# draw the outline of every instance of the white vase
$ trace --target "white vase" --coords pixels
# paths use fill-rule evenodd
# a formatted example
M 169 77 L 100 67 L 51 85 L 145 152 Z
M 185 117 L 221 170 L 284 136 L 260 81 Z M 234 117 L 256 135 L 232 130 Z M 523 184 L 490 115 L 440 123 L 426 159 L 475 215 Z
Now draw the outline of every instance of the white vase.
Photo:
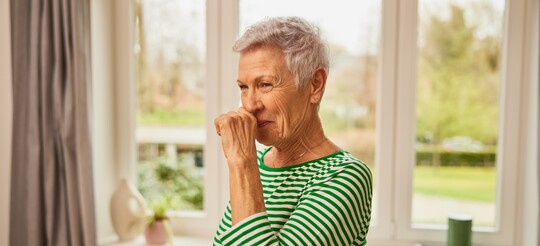
M 131 182 L 124 178 L 123 178 L 117 187 L 111 199 L 110 208 L 113 227 L 120 241 L 127 241 L 132 240 L 142 233 L 146 224 L 146 217 L 148 209 L 144 199 L 140 193 Z

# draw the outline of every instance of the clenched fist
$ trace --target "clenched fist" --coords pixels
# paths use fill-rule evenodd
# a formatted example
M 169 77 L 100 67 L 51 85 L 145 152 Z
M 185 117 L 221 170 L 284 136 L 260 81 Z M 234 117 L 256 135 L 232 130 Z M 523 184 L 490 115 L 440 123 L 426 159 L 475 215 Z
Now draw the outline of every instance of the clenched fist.
M 222 148 L 227 159 L 229 166 L 234 165 L 247 165 L 256 163 L 256 147 L 255 143 L 256 135 L 257 119 L 241 106 L 237 112 L 232 111 L 221 115 L 214 120 L 215 127 L 217 132 L 221 137 Z

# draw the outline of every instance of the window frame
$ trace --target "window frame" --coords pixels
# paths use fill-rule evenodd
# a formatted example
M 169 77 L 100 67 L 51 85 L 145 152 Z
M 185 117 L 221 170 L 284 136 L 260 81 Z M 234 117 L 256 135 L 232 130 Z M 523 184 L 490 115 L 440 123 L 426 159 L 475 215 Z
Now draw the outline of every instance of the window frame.
M 499 120 L 499 139 L 497 149 L 497 175 L 496 226 L 495 230 L 479 228 L 473 228 L 473 243 L 480 245 L 512 245 L 516 239 L 516 209 L 521 202 L 517 200 L 518 184 L 522 180 L 518 172 L 519 168 L 520 124 L 525 115 L 521 114 L 521 104 L 522 92 L 521 88 L 525 82 L 522 77 L 523 73 L 522 68 L 525 47 L 522 45 L 525 34 L 524 32 L 525 0 L 506 1 L 505 7 L 501 62 Z M 410 1 L 399 6 L 400 16 L 398 59 L 398 79 L 397 107 L 396 128 L 396 159 L 401 161 L 394 163 L 396 172 L 402 174 L 396 176 L 394 209 L 397 230 L 396 239 L 405 241 L 428 242 L 443 242 L 446 238 L 446 226 L 426 228 L 413 228 L 411 216 L 412 206 L 412 187 L 415 158 L 414 151 L 416 83 L 417 62 L 409 62 L 417 60 L 417 1 Z M 504 163 L 518 163 L 516 166 Z
M 403 1 L 381 0 L 381 39 L 379 57 L 380 64 L 377 89 L 377 133 L 375 167 L 380 178 L 375 185 L 378 190 L 378 222 L 371 225 L 368 239 L 372 245 L 409 245 L 413 242 L 441 244 L 447 238 L 444 228 L 419 229 L 411 227 L 412 187 L 414 156 L 416 64 L 417 59 L 417 0 Z M 227 165 L 221 150 L 218 136 L 214 133 L 213 119 L 221 113 L 238 108 L 238 92 L 235 84 L 238 56 L 230 50 L 239 32 L 239 0 L 206 0 L 207 41 L 206 128 L 206 141 L 204 149 L 205 172 L 204 185 L 204 212 L 190 213 L 181 212 L 171 214 L 174 233 L 189 235 L 213 236 L 229 198 Z M 474 231 L 473 238 L 475 245 L 510 245 L 519 240 L 519 234 L 515 229 L 519 221 L 517 208 L 522 207 L 522 201 L 517 199 L 523 176 L 522 170 L 523 151 L 518 151 L 523 146 L 526 130 L 519 130 L 527 114 L 521 110 L 524 84 L 524 67 L 528 65 L 524 58 L 528 48 L 522 45 L 526 36 L 525 25 L 527 0 L 506 0 L 504 25 L 501 74 L 501 85 L 497 171 L 497 230 L 493 232 L 485 231 Z M 119 175 L 128 177 L 134 182 L 136 178 L 135 104 L 135 57 L 133 52 L 135 15 L 133 0 L 114 1 L 113 18 L 115 30 L 125 30 L 113 40 L 115 78 L 116 142 Z M 505 165 L 501 163 L 517 163 Z
M 114 1 L 114 20 L 115 30 L 122 30 L 113 41 L 115 49 L 115 88 L 116 130 L 116 141 L 119 177 L 126 177 L 136 184 L 136 140 L 135 136 L 136 128 L 136 64 L 133 49 L 135 41 L 135 4 L 133 0 Z M 214 132 L 213 119 L 222 112 L 232 110 L 237 107 L 237 103 L 231 95 L 238 94 L 234 83 L 228 83 L 224 81 L 234 81 L 237 59 L 229 50 L 237 35 L 230 35 L 238 32 L 231 23 L 238 23 L 235 1 L 206 0 L 207 41 L 206 48 L 207 83 L 205 87 L 206 93 L 205 128 L 208 133 Z M 228 192 L 228 177 L 225 159 L 221 151 L 219 139 L 216 134 L 206 134 L 204 149 L 205 173 L 204 180 L 204 207 L 202 212 L 170 212 L 171 223 L 174 233 L 180 234 L 202 236 L 213 236 L 229 197 Z

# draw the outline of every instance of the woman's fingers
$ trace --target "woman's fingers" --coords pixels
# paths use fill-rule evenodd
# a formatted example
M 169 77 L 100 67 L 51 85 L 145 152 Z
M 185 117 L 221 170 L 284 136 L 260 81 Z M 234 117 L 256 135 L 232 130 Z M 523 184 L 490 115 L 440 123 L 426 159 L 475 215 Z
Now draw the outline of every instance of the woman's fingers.
M 233 160 L 233 162 L 243 162 L 240 160 L 252 160 L 252 155 L 256 155 L 255 146 L 256 122 L 256 118 L 246 110 L 241 108 L 236 112 L 232 111 L 218 116 L 214 121 L 216 132 L 221 138 L 222 147 L 225 155 L 228 160 Z
M 238 113 L 243 114 L 247 116 L 251 119 L 256 121 L 255 115 L 254 117 L 253 114 L 252 114 L 243 107 L 239 107 L 238 112 Z
M 241 106 L 238 110 L 238 113 L 242 116 L 244 123 L 247 123 L 250 130 L 254 131 L 256 130 L 257 121 L 256 117 L 244 108 L 242 107 Z
M 237 113 L 233 111 L 230 111 L 230 112 L 223 114 L 217 117 L 214 121 L 215 129 L 216 129 L 216 133 L 220 136 L 222 135 L 224 128 L 224 126 L 228 126 L 232 124 L 232 121 L 234 117 Z
M 221 128 L 217 121 L 217 117 L 214 121 L 215 129 L 216 129 L 216 133 L 220 136 L 221 136 L 220 129 Z
M 223 132 L 224 128 L 231 127 L 240 128 L 246 124 L 247 124 L 248 128 L 255 130 L 256 123 L 257 121 L 255 117 L 243 107 L 240 107 L 237 112 L 231 111 L 227 113 L 221 115 L 217 117 L 214 121 L 216 132 L 220 137 Z
M 214 120 L 215 130 L 216 128 L 216 132 L 220 137 L 221 135 L 221 116 L 219 116 Z

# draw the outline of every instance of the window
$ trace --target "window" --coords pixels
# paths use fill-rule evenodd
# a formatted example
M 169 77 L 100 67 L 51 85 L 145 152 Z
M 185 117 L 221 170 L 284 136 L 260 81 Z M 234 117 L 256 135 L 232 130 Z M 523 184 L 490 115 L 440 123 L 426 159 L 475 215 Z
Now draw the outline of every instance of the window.
M 504 14 L 504 1 L 498 1 L 419 1 L 418 42 L 418 71 L 416 90 L 416 164 L 414 172 L 412 218 L 414 225 L 428 227 L 432 224 L 446 224 L 448 214 L 467 214 L 472 216 L 474 227 L 496 228 L 496 212 L 497 176 L 496 159 L 499 128 L 498 124 L 500 93 L 500 59 L 502 39 L 502 22 Z
M 203 210 L 203 182 L 205 171 L 203 155 L 205 140 L 205 101 L 206 69 L 205 59 L 206 47 L 206 14 L 204 1 L 157 1 L 138 0 L 136 4 L 136 44 L 135 48 L 137 63 L 137 119 L 136 138 L 138 146 L 137 180 L 139 189 L 151 206 L 155 203 L 167 203 L 172 210 Z
M 422 165 L 416 168 L 418 162 L 424 161 L 418 148 L 441 148 L 445 145 L 472 151 L 490 151 L 492 160 L 495 152 L 496 156 L 493 165 L 488 158 L 485 164 L 497 167 L 479 175 L 470 169 L 452 178 L 452 184 L 463 185 L 463 175 L 478 175 L 487 186 L 483 188 L 487 192 L 479 194 L 479 184 L 469 183 L 467 192 L 487 201 L 487 206 L 492 206 L 492 213 L 488 209 L 485 217 L 472 213 L 475 223 L 473 240 L 476 244 L 489 245 L 513 245 L 518 235 L 513 234 L 517 223 L 515 211 L 518 204 L 516 193 L 519 182 L 517 168 L 519 161 L 517 146 L 520 138 L 518 122 L 522 120 L 519 111 L 522 84 L 520 62 L 524 50 L 521 44 L 524 36 L 521 27 L 524 19 L 518 16 L 525 14 L 524 1 L 465 1 L 426 3 L 420 1 L 413 4 L 401 5 L 395 10 L 399 13 L 397 53 L 398 65 L 397 74 L 396 119 L 395 190 L 394 218 L 397 239 L 421 242 L 440 242 L 446 239 L 446 226 L 445 219 L 449 210 L 437 205 L 425 207 L 426 211 L 419 211 L 423 204 L 420 186 L 436 186 L 452 175 L 446 170 L 439 168 L 440 179 L 436 183 L 429 185 L 419 183 L 423 175 L 432 178 L 432 174 L 425 174 Z M 460 105 L 475 97 L 476 90 L 482 90 L 481 98 L 458 114 L 472 114 L 480 123 L 484 117 L 498 119 L 481 130 L 461 121 L 446 118 L 444 126 L 448 127 L 457 122 L 467 129 L 474 128 L 477 132 L 471 133 L 455 131 L 439 140 L 439 146 L 426 146 L 433 138 L 434 128 L 421 120 L 427 109 L 419 109 L 424 97 L 435 97 L 447 92 L 456 93 L 450 90 L 425 93 L 431 89 L 435 89 L 435 82 L 451 83 L 455 76 L 463 76 L 457 81 L 470 81 L 455 91 L 461 93 L 459 103 L 443 105 L 447 112 L 436 112 L 444 115 L 451 110 L 461 110 Z M 444 29 L 445 22 L 452 21 L 451 28 L 463 28 L 449 40 L 444 33 L 437 37 L 438 42 L 447 42 L 445 46 L 459 45 L 463 47 L 451 50 L 454 61 L 446 59 L 428 61 L 433 64 L 425 64 L 427 54 L 432 55 L 434 51 L 426 37 L 431 34 L 425 20 L 429 20 L 431 8 L 440 8 L 434 21 Z M 491 51 L 483 54 L 494 54 L 488 69 L 486 63 L 480 63 L 480 52 L 487 43 Z M 464 51 L 478 64 L 464 68 L 457 62 Z M 438 67 L 437 62 L 447 62 L 447 66 L 453 66 L 459 73 L 445 74 L 445 68 Z M 451 209 L 457 213 L 471 213 L 462 209 L 468 204 L 459 200 L 459 207 Z M 459 35 L 468 35 L 468 45 L 459 44 Z M 435 107 L 443 101 L 432 99 L 430 107 Z M 482 139 L 479 135 L 487 133 L 490 139 Z M 445 187 L 446 192 L 454 187 Z M 466 192 L 460 192 L 459 196 L 464 196 Z M 490 10 L 491 14 L 486 14 L 485 10 Z M 475 23 L 469 17 L 474 16 Z M 471 32 L 471 27 L 478 28 Z
M 452 209 L 444 210 L 430 200 L 434 197 L 451 200 L 460 205 L 481 203 L 489 208 L 485 217 L 472 213 L 475 223 L 473 241 L 480 245 L 513 245 L 519 236 L 515 231 L 517 211 L 520 201 L 516 191 L 522 181 L 519 175 L 521 134 L 519 129 L 524 116 L 520 112 L 524 53 L 528 50 L 523 47 L 524 31 L 525 0 L 427 1 L 326 1 L 280 1 L 276 2 L 239 0 L 175 1 L 156 1 L 140 0 L 142 4 L 158 5 L 175 14 L 171 23 L 145 28 L 159 32 L 161 28 L 176 30 L 168 36 L 155 35 L 151 39 L 178 37 L 182 45 L 163 43 L 155 47 L 154 56 L 140 51 L 149 47 L 151 38 L 135 47 L 133 55 L 144 56 L 151 66 L 161 65 L 157 76 L 164 84 L 148 95 L 162 94 L 154 106 L 171 107 L 162 115 L 143 115 L 150 111 L 124 112 L 138 125 L 122 130 L 120 143 L 143 142 L 142 129 L 158 126 L 170 130 L 169 140 L 149 140 L 130 151 L 128 146 L 119 153 L 121 163 L 135 163 L 137 148 L 140 162 L 137 166 L 126 164 L 125 168 L 142 167 L 146 162 L 161 160 L 169 170 L 192 172 L 193 182 L 200 182 L 202 207 L 179 201 L 177 208 L 192 213 L 175 213 L 173 224 L 174 230 L 186 234 L 212 235 L 228 200 L 227 169 L 218 138 L 213 131 L 212 120 L 221 113 L 237 108 L 239 99 L 235 84 L 238 56 L 231 51 L 233 42 L 244 27 L 267 16 L 284 15 L 300 15 L 319 25 L 332 47 L 332 61 L 327 91 L 320 108 L 325 130 L 332 139 L 371 165 L 375 175 L 375 197 L 373 221 L 368 238 L 370 245 L 394 245 L 410 243 L 443 243 L 446 237 L 445 220 L 447 213 L 468 211 Z M 429 60 L 449 47 L 440 46 L 445 42 L 461 46 L 457 51 L 468 51 L 450 62 L 445 59 Z M 455 183 L 469 177 L 479 177 L 479 183 L 465 185 L 472 190 L 467 194 L 449 189 L 443 182 Z M 150 70 L 135 70 L 135 64 L 119 64 L 124 77 L 150 78 Z M 139 92 L 126 83 L 118 87 L 120 109 L 130 106 L 122 100 Z M 456 162 L 488 166 L 480 168 L 447 168 L 449 155 L 462 157 Z M 459 110 L 464 105 L 468 106 L 451 117 L 462 118 L 457 128 L 448 123 L 446 110 Z M 436 120 L 444 122 L 443 127 L 455 129 L 446 134 L 437 133 Z M 199 132 L 196 139 L 188 139 L 180 129 Z M 445 34 L 459 31 L 468 43 L 451 43 L 462 36 Z M 132 41 L 142 40 L 141 30 L 134 28 Z M 459 85 L 443 84 L 446 90 L 436 89 L 435 80 Z M 455 95 L 446 93 L 459 93 L 459 101 L 441 100 Z M 157 22 L 168 17 L 163 13 L 151 17 Z M 127 27 L 136 27 L 136 17 Z M 146 138 L 155 138 L 158 133 L 149 133 Z M 130 142 L 130 134 L 138 138 Z M 476 121 L 467 121 L 474 116 Z
M 219 89 L 221 79 L 217 73 L 220 62 L 217 47 L 221 38 L 217 33 L 219 23 L 215 0 L 202 1 L 194 0 L 156 1 L 138 0 L 117 3 L 117 9 L 131 9 L 133 14 L 132 22 L 120 27 L 131 31 L 133 48 L 129 50 L 131 62 L 127 64 L 131 84 L 124 84 L 118 93 L 127 98 L 132 98 L 137 107 L 133 109 L 130 118 L 136 122 L 126 135 L 134 140 L 133 150 L 127 151 L 134 154 L 126 162 L 137 163 L 127 168 L 144 196 L 150 205 L 165 203 L 170 206 L 169 214 L 173 231 L 185 234 L 211 236 L 215 230 L 227 197 L 218 187 L 223 186 L 220 174 L 226 174 L 222 169 L 222 158 L 217 137 L 206 132 L 214 133 L 212 121 L 221 111 L 224 104 L 220 99 L 226 90 Z

